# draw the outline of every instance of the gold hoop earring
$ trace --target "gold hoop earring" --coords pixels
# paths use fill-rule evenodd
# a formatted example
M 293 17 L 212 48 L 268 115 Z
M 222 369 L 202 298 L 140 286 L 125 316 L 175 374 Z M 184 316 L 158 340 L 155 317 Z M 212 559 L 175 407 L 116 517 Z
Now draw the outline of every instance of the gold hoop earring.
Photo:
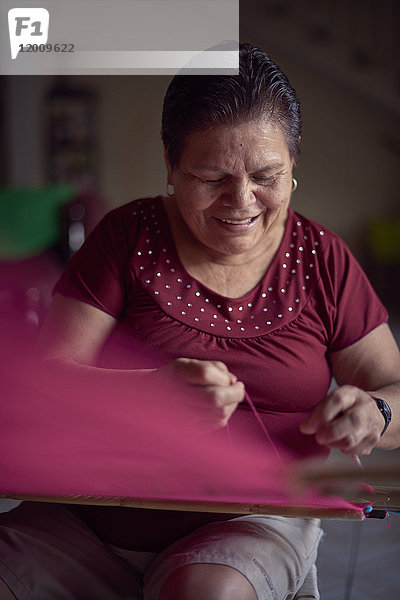
M 167 196 L 171 197 L 174 196 L 174 188 L 173 184 L 166 183 L 166 192 Z M 170 192 L 170 187 L 172 188 L 172 192 Z
M 297 188 L 298 187 L 298 183 L 296 179 L 294 178 L 292 178 L 292 188 L 291 192 L 293 193 Z

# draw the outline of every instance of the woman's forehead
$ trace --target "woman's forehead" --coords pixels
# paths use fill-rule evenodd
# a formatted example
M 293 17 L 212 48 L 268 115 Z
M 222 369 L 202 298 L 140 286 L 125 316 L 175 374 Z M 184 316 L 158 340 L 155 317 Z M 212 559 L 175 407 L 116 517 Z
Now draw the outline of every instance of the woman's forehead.
M 190 134 L 186 139 L 180 162 L 183 165 L 198 169 L 209 169 L 234 168 L 240 165 L 244 165 L 251 170 L 273 168 L 290 160 L 288 147 L 282 129 L 274 123 L 256 120 L 237 125 L 218 126 L 204 130 L 197 130 Z

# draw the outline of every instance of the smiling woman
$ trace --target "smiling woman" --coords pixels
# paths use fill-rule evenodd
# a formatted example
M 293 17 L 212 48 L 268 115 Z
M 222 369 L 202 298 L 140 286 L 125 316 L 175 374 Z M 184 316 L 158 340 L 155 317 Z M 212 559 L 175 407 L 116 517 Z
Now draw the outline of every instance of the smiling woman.
M 332 447 L 349 454 L 368 454 L 376 447 L 387 449 L 399 446 L 400 355 L 386 322 L 388 315 L 353 256 L 338 236 L 290 208 L 292 170 L 299 158 L 301 120 L 298 100 L 286 77 L 262 50 L 241 44 L 238 76 L 175 76 L 165 96 L 162 124 L 168 187 L 173 186 L 173 194 L 134 201 L 107 214 L 75 256 L 57 286 L 54 302 L 42 331 L 35 357 L 44 382 L 51 369 L 53 378 L 84 402 L 83 385 L 110 395 L 112 405 L 120 393 L 136 417 L 144 400 L 145 382 L 158 387 L 158 400 L 183 413 L 190 404 L 192 420 L 225 444 L 230 458 L 232 445 L 268 434 L 290 460 L 313 456 L 326 457 Z M 94 507 L 68 508 L 27 502 L 2 518 L 0 530 L 0 575 L 17 598 L 51 599 L 114 600 L 121 598 L 152 600 L 280 600 L 319 599 L 315 562 L 321 531 L 319 521 L 262 515 L 239 517 L 205 514 Z M 98 357 L 114 330 L 123 330 L 127 343 L 117 369 Z M 166 396 L 162 376 L 172 379 L 183 392 L 179 398 Z M 244 400 L 246 392 L 258 410 L 264 434 Z M 333 375 L 340 386 L 332 393 L 328 392 Z M 177 426 L 174 420 L 168 433 L 173 437 Z M 114 432 L 113 442 L 118 448 L 118 432 Z M 0 598 L 11 598 L 0 588 Z M 141 353 L 134 352 L 140 340 Z
M 209 130 L 193 132 L 186 141 L 178 166 L 172 168 L 166 150 L 166 161 L 168 172 L 168 183 L 174 186 L 175 193 L 165 204 L 173 229 L 174 237 L 181 260 L 187 271 L 207 286 L 228 297 L 238 297 L 250 291 L 260 280 L 268 268 L 282 240 L 292 188 L 292 160 L 283 134 L 279 126 L 263 120 L 258 120 L 232 126 L 220 126 Z

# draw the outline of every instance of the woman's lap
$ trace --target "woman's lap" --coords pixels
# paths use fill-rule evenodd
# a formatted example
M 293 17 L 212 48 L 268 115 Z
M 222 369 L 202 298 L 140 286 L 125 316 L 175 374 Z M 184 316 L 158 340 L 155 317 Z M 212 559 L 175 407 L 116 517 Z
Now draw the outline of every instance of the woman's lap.
M 138 600 L 142 585 L 142 574 L 127 567 L 123 560 L 113 554 L 70 508 L 57 504 L 24 502 L 14 510 L 0 515 L 0 576 L 19 600 L 123 600 Z M 131 590 L 131 595 L 127 595 L 127 590 Z
M 315 561 L 319 541 L 322 534 L 318 521 L 277 517 L 250 516 L 206 525 L 168 547 L 153 560 L 143 576 L 138 563 L 138 554 L 127 551 L 116 552 L 100 540 L 71 509 L 61 505 L 42 503 L 24 503 L 11 512 L 0 515 L 0 575 L 19 600 L 48 600 L 53 599 L 64 600 L 142 600 L 156 600 L 165 581 L 177 568 L 194 563 L 227 565 L 234 568 L 245 576 L 256 591 L 259 600 L 291 599 Z
M 208 524 L 170 546 L 156 558 L 145 573 L 144 582 L 144 600 L 156 600 L 164 582 L 173 571 L 183 566 L 194 563 L 227 565 L 234 568 L 244 575 L 255 589 L 258 600 L 278 600 L 285 598 L 290 599 L 294 597 L 316 559 L 318 545 L 322 534 L 318 520 L 262 516 L 247 516 L 227 521 Z

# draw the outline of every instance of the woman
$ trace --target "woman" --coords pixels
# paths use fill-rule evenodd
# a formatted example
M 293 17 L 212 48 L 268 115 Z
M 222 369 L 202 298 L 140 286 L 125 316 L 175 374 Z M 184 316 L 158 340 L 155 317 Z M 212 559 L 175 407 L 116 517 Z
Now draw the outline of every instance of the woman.
M 252 414 L 243 402 L 245 389 L 258 408 L 273 439 L 286 447 L 291 456 L 326 455 L 332 447 L 349 454 L 368 454 L 375 447 L 390 449 L 399 446 L 399 353 L 387 325 L 387 315 L 353 256 L 335 234 L 289 209 L 291 194 L 297 185 L 291 174 L 299 155 L 301 121 L 298 100 L 284 74 L 263 52 L 248 45 L 240 46 L 240 76 L 176 76 L 171 83 L 164 101 L 162 132 L 168 176 L 168 197 L 136 201 L 109 213 L 74 259 L 56 289 L 56 296 L 41 337 L 38 353 L 58 375 L 79 383 L 81 376 L 95 385 L 135 389 L 141 377 L 157 378 L 163 371 L 196 392 L 198 418 L 209 430 L 229 428 L 233 439 L 251 426 Z M 5 518 L 15 533 L 13 554 L 3 535 L 1 556 L 8 556 L 1 574 L 6 584 L 0 598 L 26 598 L 140 598 L 165 600 L 319 598 L 314 564 L 321 533 L 317 520 L 287 519 L 266 516 L 231 518 L 225 514 L 218 523 L 212 515 L 192 515 L 189 521 L 178 513 L 109 509 L 78 509 L 24 504 Z M 118 324 L 124 327 L 125 336 L 145 341 L 149 357 L 122 371 L 99 366 L 99 352 Z M 17 551 L 31 549 L 24 575 L 19 575 Z M 332 374 L 340 386 L 328 395 Z M 145 572 L 143 586 L 138 572 Z

